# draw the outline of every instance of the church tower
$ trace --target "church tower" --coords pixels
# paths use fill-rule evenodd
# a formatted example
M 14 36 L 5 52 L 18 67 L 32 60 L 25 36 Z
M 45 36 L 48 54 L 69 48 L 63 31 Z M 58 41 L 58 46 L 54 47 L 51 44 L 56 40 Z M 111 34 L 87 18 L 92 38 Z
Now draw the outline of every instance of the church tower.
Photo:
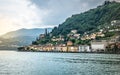
M 45 28 L 45 37 L 48 33 L 47 32 L 47 28 Z

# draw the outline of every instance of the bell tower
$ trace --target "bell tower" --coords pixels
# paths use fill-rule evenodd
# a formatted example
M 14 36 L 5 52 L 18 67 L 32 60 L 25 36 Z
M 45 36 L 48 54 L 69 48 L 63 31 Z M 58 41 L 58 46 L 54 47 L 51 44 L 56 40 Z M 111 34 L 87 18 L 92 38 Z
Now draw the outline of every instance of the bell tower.
M 45 28 L 45 37 L 48 33 L 47 32 L 47 28 Z

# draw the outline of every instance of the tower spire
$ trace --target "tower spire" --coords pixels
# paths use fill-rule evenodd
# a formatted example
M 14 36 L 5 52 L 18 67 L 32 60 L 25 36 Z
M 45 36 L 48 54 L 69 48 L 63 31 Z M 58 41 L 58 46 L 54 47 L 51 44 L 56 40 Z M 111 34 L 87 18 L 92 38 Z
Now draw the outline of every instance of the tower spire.
M 45 28 L 45 35 L 49 34 L 47 32 L 47 28 Z

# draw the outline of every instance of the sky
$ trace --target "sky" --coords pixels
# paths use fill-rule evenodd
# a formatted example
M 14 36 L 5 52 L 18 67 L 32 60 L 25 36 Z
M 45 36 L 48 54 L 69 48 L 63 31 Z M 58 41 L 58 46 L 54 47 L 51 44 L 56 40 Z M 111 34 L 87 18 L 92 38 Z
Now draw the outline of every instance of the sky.
M 99 5 L 104 4 L 102 3 L 106 0 L 0 0 L 0 35 L 1 35 L 10 31 L 12 31 L 23 28 L 44 28 L 57 26 L 66 20 L 66 19 L 74 14 L 78 14 L 82 12 L 84 12 L 90 9 L 97 7 Z

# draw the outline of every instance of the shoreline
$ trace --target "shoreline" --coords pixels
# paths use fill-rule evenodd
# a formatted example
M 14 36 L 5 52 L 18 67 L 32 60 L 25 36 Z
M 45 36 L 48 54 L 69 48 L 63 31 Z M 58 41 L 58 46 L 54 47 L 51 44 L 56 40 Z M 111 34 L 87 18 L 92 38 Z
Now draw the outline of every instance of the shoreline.
M 21 51 L 17 50 L 17 52 L 35 52 L 48 53 L 84 53 L 88 54 L 86 53 L 90 54 L 88 53 L 93 54 L 120 54 L 120 53 L 116 53 L 108 52 L 66 52 L 54 51 Z
M 16 49 L 17 50 L 0 50 L 1 51 L 10 51 L 23 52 L 34 52 L 47 53 L 81 53 L 90 54 L 88 53 L 93 54 L 120 54 L 120 52 L 116 53 L 108 52 L 67 52 L 55 51 L 26 51 L 28 50 L 24 51 L 26 50 L 21 51 Z

